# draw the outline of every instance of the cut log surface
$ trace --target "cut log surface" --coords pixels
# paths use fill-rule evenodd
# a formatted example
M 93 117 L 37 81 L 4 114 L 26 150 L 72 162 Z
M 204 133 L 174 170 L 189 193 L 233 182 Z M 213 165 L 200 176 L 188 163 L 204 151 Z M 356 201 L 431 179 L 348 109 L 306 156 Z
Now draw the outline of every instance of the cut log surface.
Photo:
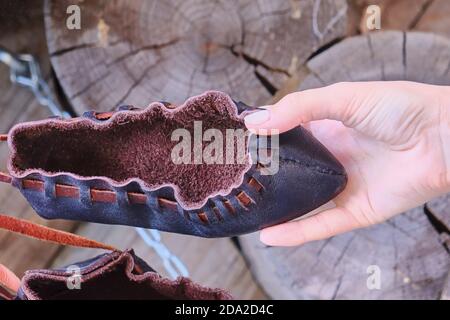
M 397 30 L 406 31 L 410 30 L 431 32 L 450 37 L 450 19 L 448 19 L 448 15 L 450 8 L 450 1 L 446 0 L 348 0 L 349 6 L 347 35 L 353 35 L 359 32 L 364 33 L 369 32 L 367 25 L 367 20 L 372 21 L 372 13 L 367 14 L 367 8 L 372 5 L 379 5 L 381 16 L 381 30 L 385 31 L 390 30 Z
M 344 0 L 304 0 L 258 1 L 248 0 L 228 1 L 192 0 L 78 1 L 69 0 L 55 1 L 48 0 L 46 4 L 46 29 L 49 49 L 53 66 L 65 92 L 79 114 L 87 110 L 108 110 L 122 104 L 131 104 L 141 107 L 155 100 L 165 100 L 180 104 L 188 97 L 212 89 L 225 91 L 236 99 L 251 104 L 266 102 L 314 51 L 345 33 L 347 4 Z M 66 27 L 67 7 L 72 4 L 78 4 L 81 10 L 81 30 L 70 30 Z
M 257 234 L 240 237 L 243 250 L 255 275 L 265 290 L 272 298 L 307 299 L 313 298 L 328 299 L 346 299 L 350 298 L 369 299 L 431 299 L 448 298 L 450 261 L 449 249 L 450 207 L 450 196 L 445 196 L 429 202 L 427 211 L 422 207 L 410 210 L 379 225 L 292 248 L 267 247 L 260 243 Z M 373 33 L 347 39 L 335 45 L 308 62 L 306 74 L 298 90 L 319 87 L 342 81 L 397 80 L 408 80 L 436 84 L 450 85 L 450 41 L 444 37 L 423 33 L 392 32 Z M 380 289 L 368 289 L 367 282 L 370 275 L 367 270 L 371 266 L 378 266 L 380 273 Z
M 375 5 L 379 6 L 381 15 L 381 30 L 390 30 L 395 29 L 404 31 L 415 28 L 416 25 L 428 9 L 428 7 L 433 0 L 365 0 L 358 2 L 361 4 L 359 8 L 361 10 L 362 18 L 359 25 L 360 29 L 363 33 L 369 31 L 367 28 L 367 20 L 369 17 L 366 10 L 368 6 Z M 355 0 L 350 1 L 355 2 Z
M 446 0 L 428 0 L 429 4 L 427 7 L 425 12 L 417 22 L 415 29 L 418 30 L 430 32 L 433 32 L 450 37 L 450 21 L 449 17 L 450 7 L 450 1 Z

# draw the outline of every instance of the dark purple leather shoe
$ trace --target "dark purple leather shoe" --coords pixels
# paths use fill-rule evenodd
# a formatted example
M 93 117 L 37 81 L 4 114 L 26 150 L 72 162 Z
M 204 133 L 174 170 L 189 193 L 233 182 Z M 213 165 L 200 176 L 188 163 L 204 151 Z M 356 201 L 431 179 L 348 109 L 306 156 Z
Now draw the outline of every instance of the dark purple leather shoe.
M 180 278 L 173 280 L 162 277 L 157 273 L 141 259 L 134 254 L 133 249 L 122 252 L 116 251 L 98 256 L 89 260 L 75 263 L 66 268 L 51 270 L 47 269 L 33 270 L 26 271 L 15 299 L 20 300 L 225 300 L 232 299 L 232 296 L 223 290 L 204 287 L 197 284 L 186 278 Z
M 85 261 L 73 263 L 64 268 L 30 270 L 26 272 L 21 281 L 11 270 L 0 264 L 0 300 L 118 300 L 225 300 L 233 297 L 224 290 L 205 287 L 198 284 L 185 277 L 179 277 L 175 280 L 170 280 L 159 275 L 144 261 L 133 253 L 135 252 L 131 249 L 123 251 L 106 244 L 68 232 L 51 228 L 11 216 L 0 214 L 0 229 L 43 241 L 82 248 L 92 248 L 105 250 L 109 252 Z
M 245 130 L 243 117 L 254 109 L 232 100 L 225 93 L 211 91 L 187 100 L 182 106 L 176 107 L 170 104 L 157 102 L 142 110 L 127 106 L 116 112 L 101 113 L 89 112 L 82 117 L 73 119 L 50 119 L 16 125 L 7 136 L 12 155 L 8 164 L 12 184 L 19 188 L 40 216 L 50 219 L 56 218 L 136 226 L 205 237 L 233 236 L 251 232 L 296 218 L 326 203 L 344 189 L 347 178 L 344 168 L 327 149 L 306 130 L 300 127 L 272 138 L 245 135 L 243 153 L 239 153 L 239 135 L 225 142 L 209 154 L 219 157 L 221 150 L 228 160 L 230 146 L 235 146 L 230 156 L 241 161 L 208 164 L 198 158 L 210 151 L 211 142 L 196 144 L 196 131 L 201 120 L 200 138 L 207 136 L 208 129 L 214 129 L 228 138 L 228 130 Z M 172 141 L 175 129 L 184 129 L 177 136 L 180 140 L 184 133 L 194 136 L 189 155 L 185 155 L 186 149 L 178 149 L 181 140 Z M 277 162 L 278 173 L 267 175 L 272 170 L 266 161 L 267 156 Z M 184 161 L 178 164 L 173 161 L 174 151 Z M 259 157 L 263 148 L 266 157 Z M 251 151 L 256 147 L 256 157 Z M 278 137 L 279 147 L 274 143 Z

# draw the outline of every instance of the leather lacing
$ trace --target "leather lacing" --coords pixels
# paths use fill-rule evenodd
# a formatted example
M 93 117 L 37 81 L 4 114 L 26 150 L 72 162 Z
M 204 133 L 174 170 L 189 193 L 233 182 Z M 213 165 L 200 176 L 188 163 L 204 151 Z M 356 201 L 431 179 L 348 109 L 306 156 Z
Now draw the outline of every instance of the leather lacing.
M 55 243 L 62 245 L 66 245 L 78 247 L 102 249 L 110 251 L 120 251 L 112 246 L 93 240 L 71 233 L 51 228 L 18 218 L 11 216 L 0 214 L 0 228 L 11 232 L 23 235 L 43 241 Z M 20 283 L 19 279 L 11 270 L 0 264 L 0 297 L 6 299 L 11 299 L 15 296 L 8 291 L 16 292 Z
M 89 190 L 91 202 L 115 203 L 117 199 L 116 191 L 104 189 L 90 188 Z M 55 197 L 62 197 L 80 199 L 80 189 L 76 186 L 64 184 L 56 183 L 54 189 L 54 193 Z M 45 192 L 45 188 L 44 181 L 36 179 L 21 179 L 22 188 L 41 192 Z M 239 190 L 235 197 L 238 204 L 242 207 L 247 210 L 249 206 L 255 202 L 244 190 Z M 130 204 L 147 204 L 148 198 L 146 194 L 137 192 L 126 192 L 128 200 Z M 157 197 L 157 202 L 160 207 L 174 211 L 178 211 L 178 203 L 174 200 L 161 197 Z M 263 184 L 251 175 L 245 182 L 259 193 L 264 189 Z M 229 199 L 222 199 L 223 206 L 232 215 L 236 214 L 236 209 Z M 0 171 L 0 182 L 12 184 L 12 177 L 8 174 Z M 201 211 L 196 213 L 200 221 L 205 224 L 209 224 L 209 220 L 206 212 Z M 108 112 L 104 113 L 97 113 L 93 115 L 100 120 L 107 120 L 112 116 L 113 112 Z M 221 211 L 217 206 L 212 206 L 212 210 L 218 221 L 223 221 L 223 217 Z M 9 135 L 0 134 L 0 141 L 7 141 Z M 191 220 L 188 212 L 185 212 L 184 217 Z M 258 164 L 257 168 L 261 168 L 261 164 Z
M 71 233 L 47 227 L 42 225 L 38 225 L 29 221 L 6 215 L 0 214 L 0 229 L 3 229 L 37 239 L 64 245 L 89 248 L 97 248 L 114 251 L 118 249 L 111 246 Z

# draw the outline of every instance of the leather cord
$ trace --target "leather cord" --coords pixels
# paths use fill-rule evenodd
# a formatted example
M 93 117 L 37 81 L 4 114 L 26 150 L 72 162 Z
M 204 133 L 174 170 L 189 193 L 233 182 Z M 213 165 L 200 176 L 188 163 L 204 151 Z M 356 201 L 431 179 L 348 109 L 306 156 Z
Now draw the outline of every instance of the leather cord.
M 15 233 L 20 234 L 43 241 L 72 246 L 86 248 L 90 248 L 103 249 L 113 251 L 119 251 L 112 246 L 74 234 L 40 225 L 29 221 L 6 215 L 0 213 L 0 228 Z M 12 299 L 12 295 L 9 294 L 8 290 L 16 293 L 20 285 L 20 279 L 10 270 L 1 264 L 0 265 L 0 298 L 7 299 Z
M 118 250 L 112 246 L 71 233 L 37 224 L 26 220 L 2 214 L 0 214 L 0 228 L 15 233 L 20 234 L 40 240 L 60 244 L 78 247 L 102 249 L 114 251 Z

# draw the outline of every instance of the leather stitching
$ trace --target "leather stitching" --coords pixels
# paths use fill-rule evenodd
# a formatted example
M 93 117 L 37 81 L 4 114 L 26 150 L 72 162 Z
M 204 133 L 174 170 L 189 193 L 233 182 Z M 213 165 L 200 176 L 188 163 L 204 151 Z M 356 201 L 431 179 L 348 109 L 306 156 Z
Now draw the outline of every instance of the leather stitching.
M 113 203 L 117 201 L 117 196 L 116 192 L 111 190 L 90 188 L 91 201 L 98 202 Z M 72 185 L 60 184 L 55 184 L 55 196 L 57 197 L 80 198 L 80 191 L 78 187 Z M 43 192 L 45 191 L 45 186 L 43 181 L 34 179 L 23 179 L 22 184 L 23 188 Z M 237 201 L 246 211 L 250 205 L 257 202 L 243 190 L 239 190 L 235 197 Z M 128 200 L 130 204 L 147 204 L 147 197 L 144 193 L 132 192 L 127 192 Z M 157 202 L 160 207 L 177 211 L 177 202 L 166 198 L 158 197 Z M 259 193 L 265 187 L 255 177 L 251 176 L 247 183 Z M 234 214 L 238 213 L 236 209 L 228 199 L 222 200 L 224 206 L 230 213 Z M 219 221 L 223 221 L 223 217 L 218 207 L 214 206 L 211 208 Z M 201 221 L 208 223 L 207 213 L 201 212 Z M 189 221 L 190 219 L 189 215 L 184 214 L 185 218 L 189 217 Z
M 308 168 L 320 173 L 325 174 L 341 176 L 345 176 L 345 174 L 338 172 L 329 168 L 321 168 L 317 166 L 314 166 L 310 164 L 302 162 L 298 160 L 289 158 L 285 158 L 280 156 L 280 160 L 287 162 L 293 162 L 300 165 L 300 166 Z

